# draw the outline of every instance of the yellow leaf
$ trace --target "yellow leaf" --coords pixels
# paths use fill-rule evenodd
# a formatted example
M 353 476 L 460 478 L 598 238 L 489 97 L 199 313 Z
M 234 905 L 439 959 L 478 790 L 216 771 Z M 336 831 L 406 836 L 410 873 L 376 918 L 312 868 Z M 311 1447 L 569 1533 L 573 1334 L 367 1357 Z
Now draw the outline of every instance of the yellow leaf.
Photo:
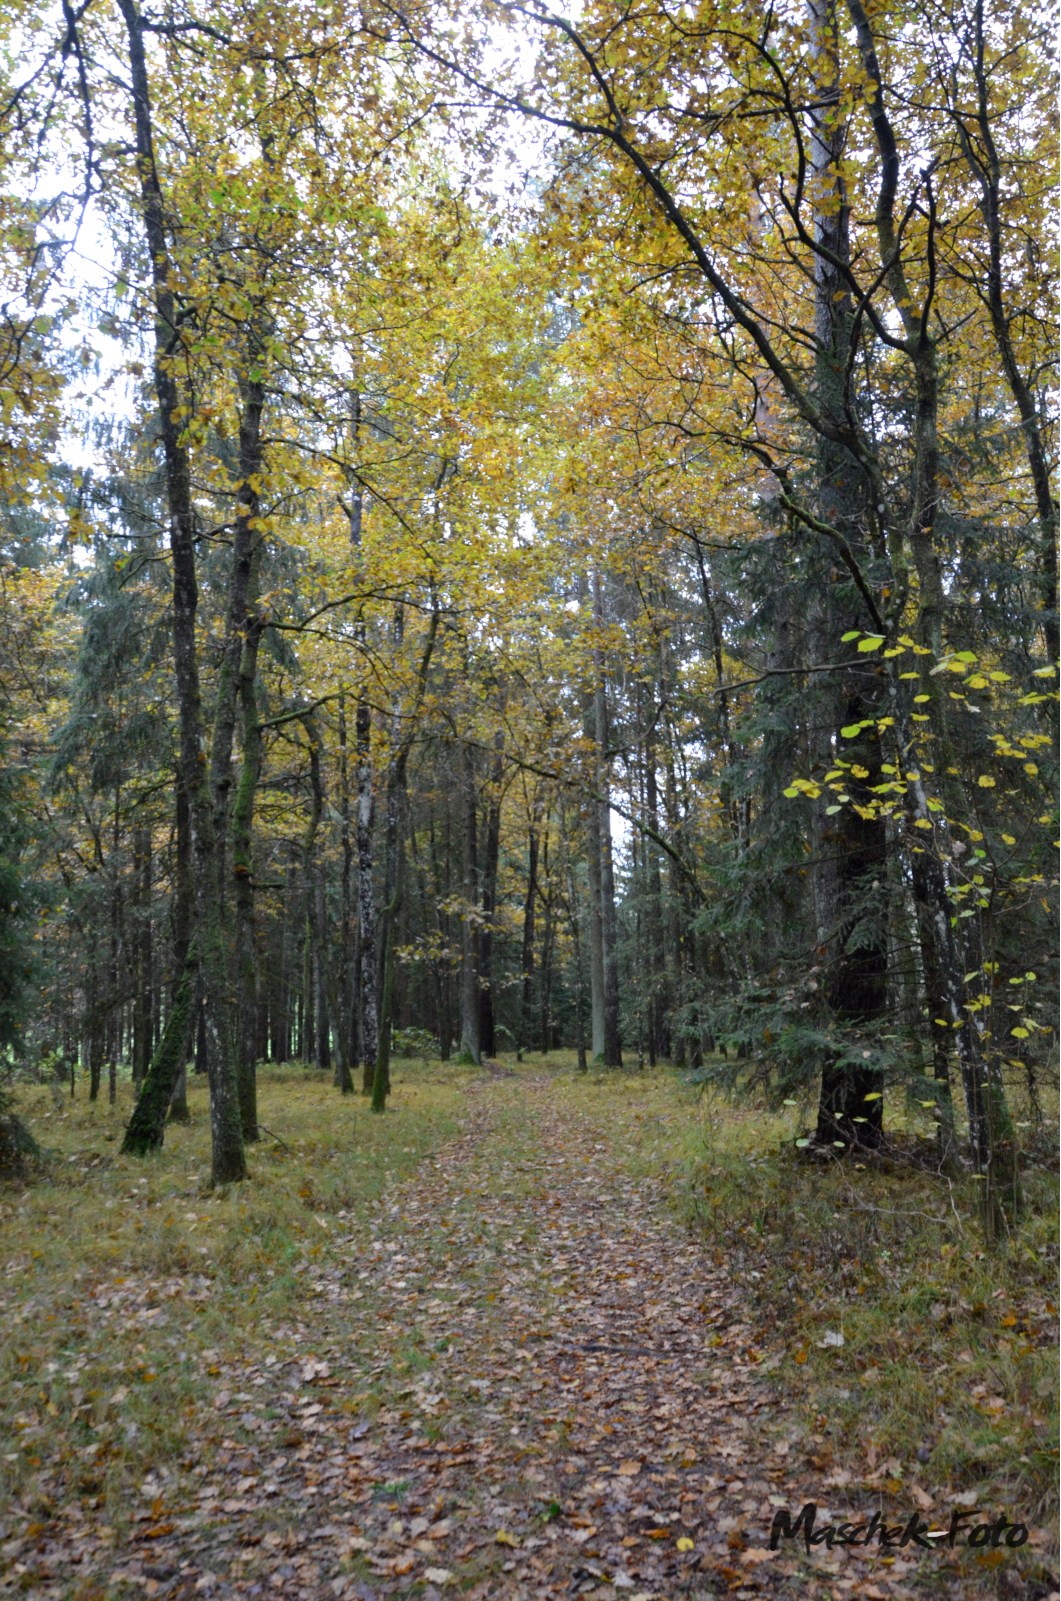
M 519 1542 L 516 1537 L 506 1530 L 503 1529 L 496 1532 L 494 1538 L 495 1543 L 507 1546 L 514 1548 L 518 1548 Z
M 996 782 L 994 778 L 986 775 L 980 775 L 977 781 L 979 786 L 984 788 L 995 787 Z
M 694 1544 L 693 1540 L 685 1536 L 678 1538 L 677 1545 L 678 1551 L 683 1552 L 694 1550 Z
M 870 636 L 860 640 L 857 646 L 857 650 L 862 653 L 876 651 L 883 643 L 883 638 Z
M 982 1553 L 977 1553 L 977 1561 L 981 1566 L 992 1569 L 1000 1565 L 1004 1558 L 1004 1553 L 1000 1550 L 990 1550 Z

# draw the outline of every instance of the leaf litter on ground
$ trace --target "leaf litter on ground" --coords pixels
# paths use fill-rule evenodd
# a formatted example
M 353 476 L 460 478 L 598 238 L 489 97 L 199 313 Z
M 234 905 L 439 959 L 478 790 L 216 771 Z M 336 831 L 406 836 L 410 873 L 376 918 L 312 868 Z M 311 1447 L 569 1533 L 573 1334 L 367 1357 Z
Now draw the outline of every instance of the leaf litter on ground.
M 980 1577 L 958 1551 L 889 1559 L 875 1548 L 806 1552 L 792 1543 L 768 1550 L 774 1511 L 816 1501 L 822 1522 L 865 1518 L 868 1490 L 885 1513 L 939 1502 L 896 1461 L 868 1458 L 862 1479 L 837 1466 L 823 1437 L 778 1439 L 787 1408 L 775 1350 L 760 1348 L 741 1286 L 724 1256 L 678 1228 L 658 1179 L 629 1169 L 575 1081 L 529 1073 L 472 1079 L 460 1130 L 364 1209 L 330 1217 L 329 1237 L 304 1264 L 305 1296 L 288 1319 L 260 1326 L 254 1352 L 201 1351 L 212 1392 L 206 1404 L 188 1393 L 190 1451 L 176 1464 L 161 1462 L 134 1489 L 123 1529 L 101 1525 L 56 1483 L 41 1517 L 5 1528 L 4 1562 L 17 1588 L 80 1598 L 141 1590 L 150 1598 L 262 1594 L 361 1598 L 448 1591 L 482 1598 L 581 1595 L 913 1596 L 912 1583 L 930 1578 L 939 1594 L 970 1595 Z M 157 1329 L 179 1307 L 194 1315 L 217 1289 L 208 1273 L 95 1284 L 70 1307 L 102 1334 L 116 1325 Z M 111 1394 L 104 1413 L 120 1416 L 129 1391 Z M 100 1449 L 87 1445 L 80 1459 L 89 1472 Z

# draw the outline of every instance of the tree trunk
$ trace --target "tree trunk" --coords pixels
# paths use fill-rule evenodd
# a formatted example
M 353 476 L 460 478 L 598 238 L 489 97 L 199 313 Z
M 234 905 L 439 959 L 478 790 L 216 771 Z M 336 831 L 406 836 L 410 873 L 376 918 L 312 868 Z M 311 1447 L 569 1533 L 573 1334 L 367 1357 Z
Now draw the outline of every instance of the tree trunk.
M 205 1017 L 209 1049 L 213 1184 L 242 1180 L 246 1173 L 236 1082 L 226 1010 L 226 980 L 213 812 L 203 756 L 202 712 L 195 631 L 198 594 L 195 565 L 196 516 L 192 496 L 190 463 L 183 439 L 182 395 L 177 380 L 178 364 L 173 358 L 180 325 L 166 231 L 165 211 L 155 163 L 143 25 L 134 0 L 118 0 L 127 30 L 142 217 L 153 281 L 155 317 L 154 381 L 164 458 L 173 574 L 173 647 L 180 730 L 181 765 L 188 788 L 192 823 L 195 914 L 194 950 L 206 1002 Z
M 256 696 L 257 659 L 263 623 L 252 611 L 257 602 L 258 566 L 256 561 L 247 595 L 248 612 L 239 675 L 239 696 L 242 718 L 243 744 L 241 767 L 233 806 L 232 833 L 235 923 L 237 1014 L 236 1042 L 240 1114 L 244 1141 L 253 1143 L 259 1138 L 256 1085 L 259 1020 L 258 968 L 256 947 L 252 841 L 254 808 L 262 757 L 262 743 Z
M 575 976 L 576 1044 L 578 1071 L 587 1072 L 587 1059 L 585 1033 L 584 985 L 580 913 L 573 865 L 568 866 L 570 912 Z
M 480 989 L 478 916 L 477 799 L 472 746 L 466 742 L 461 747 L 462 851 L 464 913 L 462 930 L 461 1042 L 458 1059 L 461 1063 L 479 1065 L 481 1059 L 480 1038 Z
M 375 807 L 370 749 L 371 718 L 367 699 L 362 695 L 358 702 L 356 718 L 357 774 L 357 803 L 356 836 L 358 879 L 358 910 L 360 965 L 360 1044 L 363 1066 L 362 1093 L 371 1094 L 378 1049 L 377 975 L 376 925 L 373 878 L 373 836 Z
M 603 1063 L 605 1055 L 605 974 L 602 905 L 601 849 L 600 807 L 595 799 L 591 799 L 586 808 L 586 851 L 589 911 L 590 975 L 591 1005 L 591 1053 L 594 1064 Z
M 138 1090 L 150 1067 L 152 1018 L 152 938 L 151 915 L 152 876 L 151 832 L 148 827 L 136 831 L 134 847 L 134 875 L 137 886 L 139 921 L 138 929 L 134 1015 L 132 1076 L 134 1087 Z
M 355 937 L 352 913 L 352 869 L 353 863 L 345 697 L 340 697 L 338 717 L 339 769 L 342 863 L 341 896 L 340 965 L 338 980 L 341 1007 L 347 1031 L 347 1075 L 350 1080 L 349 1091 L 345 1084 L 340 1082 L 342 1056 L 337 1052 L 335 1085 L 344 1093 L 352 1091 L 352 1075 L 357 1069 L 359 1058 L 359 1021 L 352 980 L 355 968 Z
M 552 1030 L 551 998 L 553 929 L 553 894 L 549 887 L 549 814 L 547 810 L 545 818 L 545 832 L 542 857 L 542 876 L 545 887 L 540 893 L 544 909 L 540 965 L 539 970 L 539 1046 L 542 1056 L 550 1051 Z
M 176 844 L 174 868 L 173 943 L 172 961 L 174 977 L 173 992 L 178 989 L 188 964 L 193 911 L 191 827 L 187 793 L 178 768 L 175 787 L 175 826 Z M 187 1058 L 191 1038 L 192 1006 L 190 1002 L 186 1010 L 184 1037 L 179 1046 L 179 1066 L 169 1103 L 168 1120 L 184 1124 L 191 1120 L 187 1099 Z M 153 1054 L 159 1054 L 164 1033 L 160 1030 Z M 172 1070 L 168 1056 L 163 1071 Z
M 611 831 L 610 784 L 610 762 L 607 755 L 608 737 L 607 692 L 602 652 L 599 647 L 594 650 L 595 681 L 594 704 L 594 726 L 596 753 L 596 785 L 599 798 L 600 895 L 601 915 L 601 956 L 603 972 L 603 1060 L 606 1067 L 622 1067 L 616 912 Z M 594 571 L 592 582 L 593 616 L 598 629 L 603 626 L 603 604 L 600 574 Z
M 340 1086 L 344 1093 L 352 1093 L 353 1085 L 347 1049 L 347 1037 L 344 1026 L 344 1014 L 327 940 L 323 883 L 315 859 L 315 843 L 324 804 L 320 757 L 320 737 L 315 718 L 309 713 L 302 718 L 308 739 L 312 796 L 312 812 L 303 843 L 303 851 L 311 945 L 316 966 L 318 995 L 320 999 L 317 1018 L 317 1065 L 327 1070 L 331 1063 L 321 1060 L 321 1040 L 334 1039 L 339 1065 Z
M 166 1022 L 126 1130 L 121 1152 L 141 1156 L 162 1146 L 167 1115 L 175 1121 L 187 1122 L 186 1063 L 196 1007 L 198 972 L 190 953 L 193 900 L 191 850 L 191 825 L 186 787 L 179 767 L 175 779 L 176 847 L 173 918 L 173 952 L 174 992 Z
M 522 978 L 517 1056 L 521 1059 L 522 1053 L 531 1037 L 533 1006 L 534 951 L 535 931 L 535 910 L 539 849 L 539 824 L 542 800 L 536 795 L 533 804 L 531 825 L 528 831 L 528 868 L 522 932 L 521 965 Z
M 496 1031 L 493 988 L 494 926 L 499 858 L 501 805 L 500 787 L 503 769 L 501 747 L 503 736 L 499 734 L 494 741 L 498 748 L 492 767 L 486 822 L 486 832 L 482 881 L 482 929 L 480 941 L 480 1049 L 483 1056 L 493 1058 L 496 1054 Z
M 667 1007 L 663 933 L 662 889 L 658 849 L 651 838 L 645 840 L 644 851 L 647 883 L 646 930 L 648 978 L 649 986 L 647 1029 L 650 1066 L 655 1067 L 658 1054 L 665 1054 L 663 1022 Z M 645 749 L 645 769 L 646 808 L 649 826 L 654 834 L 659 834 L 659 816 L 655 745 L 650 736 Z
M 401 814 L 404 795 L 404 762 L 398 771 L 393 760 L 388 778 L 385 819 L 385 894 L 383 915 L 380 926 L 380 951 L 383 973 L 376 1063 L 373 1076 L 371 1110 L 377 1113 L 384 1112 L 390 1089 L 390 1056 L 395 998 L 395 962 L 394 949 L 397 942 L 397 920 L 402 896 L 404 855 L 401 838 Z

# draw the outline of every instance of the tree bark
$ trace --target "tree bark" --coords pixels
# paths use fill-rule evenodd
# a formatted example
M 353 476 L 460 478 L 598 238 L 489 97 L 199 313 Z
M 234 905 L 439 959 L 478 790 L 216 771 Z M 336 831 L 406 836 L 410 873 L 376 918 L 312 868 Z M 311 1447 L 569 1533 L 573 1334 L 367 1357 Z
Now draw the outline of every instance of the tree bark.
M 327 942 L 323 885 L 316 862 L 315 843 L 324 806 L 324 793 L 321 775 L 320 736 L 315 717 L 308 713 L 302 719 L 308 740 L 312 801 L 311 817 L 303 840 L 303 855 L 307 894 L 307 909 L 311 944 L 318 977 L 318 989 L 323 1004 L 318 1009 L 316 1024 L 318 1037 L 331 1035 L 334 1039 L 339 1065 L 340 1085 L 344 1093 L 352 1093 L 353 1084 L 347 1052 L 347 1037 L 344 1026 L 344 1013 Z M 317 1065 L 322 1065 L 318 1054 Z
M 483 1056 L 491 1058 L 496 1055 L 496 1027 L 493 990 L 494 930 L 500 843 L 501 799 L 500 788 L 503 770 L 502 744 L 504 735 L 499 734 L 495 740 L 497 751 L 492 766 L 487 807 L 482 884 L 482 928 L 480 940 L 480 1049 Z
M 458 1060 L 465 1064 L 479 1065 L 481 1058 L 480 1038 L 479 903 L 479 881 L 477 847 L 477 799 L 473 753 L 470 743 L 463 741 L 461 749 L 462 858 L 464 908 L 462 932 L 461 1040 Z
M 137 887 L 139 926 L 137 930 L 136 990 L 133 1038 L 133 1083 L 137 1091 L 146 1076 L 151 1061 L 152 997 L 153 978 L 151 904 L 152 892 L 152 852 L 150 827 L 137 829 L 134 847 L 134 875 Z
M 175 1121 L 187 1122 L 186 1063 L 196 1006 L 198 971 L 190 950 L 193 907 L 191 848 L 191 828 L 187 792 L 179 766 L 175 776 L 176 840 L 173 921 L 173 967 L 175 987 L 167 1019 L 124 1136 L 122 1153 L 140 1156 L 162 1147 L 167 1114 Z
M 519 1058 L 531 1037 L 533 1006 L 534 950 L 535 934 L 535 910 L 539 849 L 539 826 L 542 800 L 536 794 L 532 806 L 531 825 L 528 830 L 528 868 L 523 921 L 521 955 L 521 972 L 522 978 L 518 1045 L 517 1054 Z
M 248 614 L 239 672 L 239 698 L 242 716 L 243 749 L 240 773 L 233 806 L 232 831 L 235 922 L 237 1013 L 236 1041 L 240 1115 L 244 1141 L 255 1142 L 259 1137 L 257 1113 L 256 1068 L 258 1049 L 259 1004 L 252 846 L 254 807 L 262 760 L 262 742 L 256 695 L 257 656 L 264 621 L 251 613 L 257 602 L 258 566 L 256 561 L 247 595 Z
M 340 966 L 338 978 L 340 1002 L 348 1032 L 346 1056 L 352 1091 L 352 1075 L 358 1066 L 359 1040 L 357 1009 L 353 999 L 354 949 L 354 925 L 352 915 L 352 869 L 353 863 L 345 697 L 340 697 L 338 717 L 339 773 L 342 862 L 341 895 Z M 336 1056 L 336 1086 L 344 1093 L 348 1092 L 346 1086 L 340 1082 L 340 1057 Z
M 569 864 L 568 871 L 570 912 L 575 978 L 576 1046 L 578 1070 L 583 1073 L 587 1071 L 587 1057 L 585 1035 L 584 983 L 579 903 L 577 894 L 574 867 Z
M 192 825 L 195 915 L 194 950 L 205 998 L 209 1051 L 212 1154 L 212 1181 L 215 1185 L 243 1179 L 246 1173 L 235 1072 L 226 1013 L 226 980 L 213 813 L 204 760 L 201 697 L 195 631 L 198 592 L 195 565 L 196 523 L 188 455 L 182 438 L 181 399 L 174 358 L 181 341 L 163 200 L 155 162 L 143 25 L 135 0 L 118 0 L 127 31 L 142 216 L 152 274 L 155 313 L 154 380 L 164 457 L 173 581 L 173 647 L 180 730 L 181 767 L 188 787 Z
M 375 805 L 370 751 L 371 719 L 367 698 L 362 693 L 358 702 L 356 716 L 357 775 L 357 806 L 356 829 L 360 971 L 359 1003 L 360 1017 L 359 1035 L 363 1066 L 362 1094 L 371 1094 L 378 1050 L 377 963 L 376 927 L 373 875 L 373 838 Z
M 418 670 L 416 692 L 403 735 L 399 705 L 395 705 L 392 726 L 392 755 L 388 765 L 385 855 L 385 913 L 381 933 L 383 973 L 377 1054 L 372 1087 L 371 1111 L 383 1113 L 390 1088 L 390 1051 L 395 998 L 397 925 L 403 890 L 404 852 L 401 837 L 401 823 L 406 797 L 406 775 L 408 759 L 427 685 L 428 674 L 437 633 L 439 614 L 436 606 L 432 611 Z M 400 646 L 404 633 L 404 611 L 399 606 L 395 619 L 395 644 Z
M 601 799 L 599 828 L 600 866 L 601 934 L 603 978 L 603 1060 L 606 1067 L 622 1067 L 616 912 L 611 828 L 610 787 L 610 763 L 607 756 L 608 738 L 607 690 L 602 651 L 598 644 L 594 651 L 595 682 L 594 699 L 594 725 L 596 752 L 596 789 Z M 592 578 L 593 618 L 598 629 L 603 628 L 603 601 L 600 574 L 595 571 Z

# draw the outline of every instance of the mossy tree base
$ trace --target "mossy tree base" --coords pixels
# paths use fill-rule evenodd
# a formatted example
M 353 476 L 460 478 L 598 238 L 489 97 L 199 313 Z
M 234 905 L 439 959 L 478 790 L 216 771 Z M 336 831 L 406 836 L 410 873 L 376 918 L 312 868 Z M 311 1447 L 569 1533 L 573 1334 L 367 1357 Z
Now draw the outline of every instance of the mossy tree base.
M 186 964 L 175 1001 L 170 1013 L 161 1039 L 142 1086 L 122 1143 L 121 1153 L 142 1157 L 163 1146 L 166 1121 L 186 1057 L 186 1047 L 190 1035 L 196 974 L 193 964 Z M 187 1106 L 185 1101 L 184 1115 L 187 1120 Z

